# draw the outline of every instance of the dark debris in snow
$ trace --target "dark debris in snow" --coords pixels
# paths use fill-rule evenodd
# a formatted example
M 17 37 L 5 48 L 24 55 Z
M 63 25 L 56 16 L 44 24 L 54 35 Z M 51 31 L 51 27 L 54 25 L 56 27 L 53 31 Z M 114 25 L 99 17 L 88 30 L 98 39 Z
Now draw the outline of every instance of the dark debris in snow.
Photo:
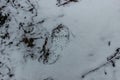
M 56 44 L 57 45 L 54 41 L 55 40 L 60 40 L 61 36 L 63 38 L 65 38 L 65 40 L 69 40 L 70 33 L 68 28 L 62 24 L 58 25 L 52 31 L 48 31 L 45 27 L 42 27 L 42 24 L 45 23 L 45 20 L 41 18 L 42 19 L 37 22 L 36 23 L 35 18 L 38 17 L 38 10 L 36 6 L 37 4 L 36 2 L 29 0 L 0 0 L 0 48 L 1 46 L 0 53 L 1 51 L 0 56 L 5 57 L 3 58 L 0 57 L 0 70 L 3 70 L 1 71 L 0 72 L 0 80 L 15 80 L 14 68 L 12 67 L 16 67 L 11 63 L 12 60 L 10 56 L 11 54 L 12 56 L 12 51 L 16 50 L 17 49 L 21 51 L 23 51 L 23 58 L 25 61 L 29 59 L 34 60 L 36 60 L 41 63 L 46 64 L 51 64 L 55 63 L 58 59 L 59 56 L 54 52 L 54 47 L 56 46 L 52 46 L 52 44 Z M 9 59 L 8 58 L 10 59 L 6 62 L 8 63 L 4 63 L 5 59 Z M 53 80 L 52 78 L 48 78 L 44 80 Z M 61 35 L 62 31 L 65 31 L 64 34 Z M 55 57 L 54 58 L 54 59 L 51 58 Z

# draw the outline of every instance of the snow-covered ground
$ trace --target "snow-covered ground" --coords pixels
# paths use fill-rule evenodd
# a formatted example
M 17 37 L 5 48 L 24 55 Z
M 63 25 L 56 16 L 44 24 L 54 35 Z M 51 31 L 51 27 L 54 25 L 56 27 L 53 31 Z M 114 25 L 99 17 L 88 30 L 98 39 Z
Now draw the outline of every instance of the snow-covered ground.
M 12 4 L 12 0 L 10 0 L 11 3 L 5 4 L 7 0 L 0 0 L 0 7 L 3 5 L 7 5 L 4 10 L 0 12 L 4 12 L 4 14 L 10 13 L 10 22 L 8 19 L 4 24 L 0 24 L 0 36 L 1 36 L 7 32 L 9 32 L 10 38 L 7 35 L 7 39 L 4 40 L 0 38 L 1 42 L 0 51 L 1 49 L 0 60 L 3 63 L 0 63 L 0 80 L 119 80 L 120 70 L 120 60 L 115 57 L 120 55 L 119 49 L 118 51 L 116 50 L 120 48 L 120 0 L 78 0 L 78 2 L 71 2 L 67 4 L 59 6 L 55 4 L 57 4 L 57 0 L 15 0 Z M 33 47 L 32 43 L 30 44 L 26 42 L 25 43 L 26 35 L 29 40 L 31 37 L 37 39 L 34 42 L 35 46 Z M 13 72 L 15 77 L 11 78 L 5 75 L 9 75 Z M 107 60 L 108 57 L 117 53 L 111 60 Z M 32 53 L 36 55 L 32 58 L 28 55 Z M 46 59 L 49 61 L 45 60 L 46 57 L 47 55 L 51 57 Z M 9 24 L 9 29 L 4 27 Z M 48 55 L 46 51 L 52 53 Z M 43 59 L 38 59 L 40 58 L 41 54 Z M 11 45 L 7 45 L 11 43 L 10 42 L 14 43 Z M 23 8 L 19 6 L 24 6 Z M 32 27 L 34 28 L 32 32 Z M 43 56 L 45 53 L 46 56 Z M 42 22 L 40 21 L 45 20 Z M 4 63 L 4 65 L 1 64 Z

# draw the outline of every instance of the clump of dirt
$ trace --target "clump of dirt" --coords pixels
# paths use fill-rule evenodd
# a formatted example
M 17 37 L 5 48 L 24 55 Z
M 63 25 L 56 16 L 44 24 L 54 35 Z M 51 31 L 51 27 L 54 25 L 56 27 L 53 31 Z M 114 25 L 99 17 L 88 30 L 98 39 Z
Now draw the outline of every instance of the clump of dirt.
M 3 15 L 1 11 L 0 13 L 0 26 L 4 25 L 9 16 L 9 14 L 7 14 Z
M 27 47 L 32 47 L 30 48 L 34 47 L 34 38 L 23 37 L 25 38 L 22 39 L 22 43 L 23 41 L 25 45 L 26 43 Z

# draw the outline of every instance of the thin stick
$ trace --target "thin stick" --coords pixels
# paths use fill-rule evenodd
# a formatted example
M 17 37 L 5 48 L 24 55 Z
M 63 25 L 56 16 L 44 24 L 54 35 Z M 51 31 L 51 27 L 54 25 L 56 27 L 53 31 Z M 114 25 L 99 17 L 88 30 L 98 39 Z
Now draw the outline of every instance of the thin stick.
M 116 49 L 116 52 L 114 54 L 107 58 L 107 62 L 106 62 L 95 68 L 84 73 L 81 77 L 81 79 L 85 78 L 86 76 L 102 68 L 103 67 L 104 67 L 109 64 L 112 63 L 112 66 L 115 67 L 115 61 L 119 59 L 120 59 L 120 48 Z

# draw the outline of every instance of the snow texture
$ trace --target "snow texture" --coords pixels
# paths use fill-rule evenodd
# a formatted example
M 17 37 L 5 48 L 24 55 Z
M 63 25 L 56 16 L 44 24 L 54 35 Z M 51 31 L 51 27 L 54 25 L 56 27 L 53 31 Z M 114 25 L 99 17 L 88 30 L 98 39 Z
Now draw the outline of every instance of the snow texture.
M 119 38 L 120 32 L 120 0 L 0 0 L 0 80 L 119 80 L 120 70 L 120 36 Z

